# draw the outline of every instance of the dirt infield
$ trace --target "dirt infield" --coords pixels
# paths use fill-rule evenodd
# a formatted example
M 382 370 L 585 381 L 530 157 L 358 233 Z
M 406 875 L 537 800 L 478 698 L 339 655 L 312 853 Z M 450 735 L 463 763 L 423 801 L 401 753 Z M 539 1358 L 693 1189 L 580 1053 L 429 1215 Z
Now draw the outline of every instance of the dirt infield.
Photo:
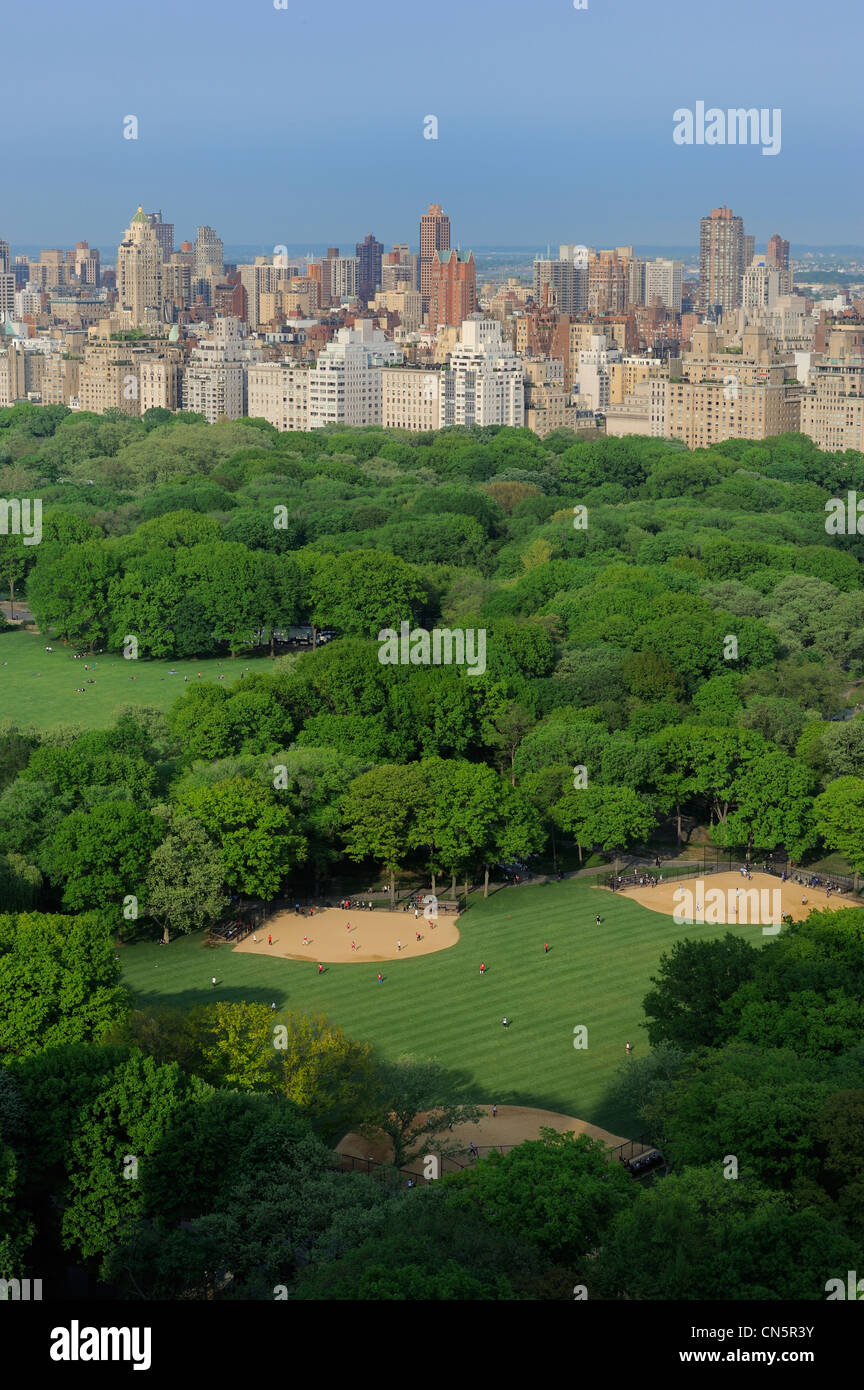
M 560 1133 L 571 1131 L 600 1140 L 612 1149 L 628 1141 L 577 1118 L 530 1107 L 499 1105 L 497 1117 L 493 1117 L 491 1106 L 481 1107 L 485 1113 L 478 1124 L 468 1123 L 454 1126 L 452 1133 L 445 1130 L 440 1137 L 449 1143 L 455 1141 L 464 1143 L 464 1153 L 472 1142 L 483 1151 L 494 1145 L 512 1146 L 527 1140 L 540 1138 L 540 1127 L 550 1127 Z M 355 1133 L 349 1133 L 339 1143 L 336 1153 L 383 1162 L 391 1160 L 392 1152 L 389 1140 L 372 1142 Z M 405 1171 L 423 1174 L 422 1156 L 407 1166 Z M 445 1159 L 443 1167 L 446 1172 L 448 1164 Z
M 455 914 L 440 915 L 435 925 L 422 918 L 414 919 L 413 912 L 325 909 L 312 916 L 301 916 L 289 911 L 279 913 L 260 931 L 235 946 L 233 950 L 327 964 L 388 961 L 431 954 L 453 946 L 461 939 Z M 396 945 L 401 938 L 401 952 Z M 267 944 L 272 935 L 272 945 Z
M 670 916 L 675 914 L 677 906 L 675 894 L 682 887 L 690 891 L 692 899 L 683 899 L 685 904 L 691 901 L 695 912 L 685 920 L 691 923 L 704 923 L 705 896 L 719 888 L 723 895 L 723 906 L 713 897 L 709 925 L 717 923 L 732 925 L 738 922 L 760 920 L 751 913 L 745 918 L 740 895 L 752 890 L 770 893 L 767 902 L 773 903 L 772 891 L 779 890 L 782 914 L 791 916 L 796 921 L 806 919 L 813 911 L 836 910 L 857 905 L 855 898 L 834 892 L 829 897 L 824 889 L 807 887 L 787 880 L 784 884 L 777 876 L 755 872 L 750 879 L 746 879 L 737 871 L 676 880 L 672 877 L 654 887 L 631 887 L 615 890 L 647 908 Z M 736 889 L 741 891 L 736 900 Z

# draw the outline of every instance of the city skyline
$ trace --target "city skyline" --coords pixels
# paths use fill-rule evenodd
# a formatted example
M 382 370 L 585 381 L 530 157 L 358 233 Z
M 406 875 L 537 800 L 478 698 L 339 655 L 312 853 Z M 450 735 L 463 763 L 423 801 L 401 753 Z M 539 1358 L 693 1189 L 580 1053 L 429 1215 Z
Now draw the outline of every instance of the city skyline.
M 528 11 L 511 0 L 465 7 L 443 0 L 430 15 L 382 0 L 374 20 L 340 0 L 327 7 L 327 31 L 339 36 L 328 48 L 318 16 L 214 0 L 205 15 L 155 0 L 118 62 L 115 6 L 96 0 L 86 29 L 64 7 L 50 0 L 36 67 L 22 64 L 6 77 L 6 97 L 27 107 L 26 139 L 15 138 L 8 122 L 0 136 L 8 199 L 4 234 L 20 246 L 88 238 L 107 247 L 116 237 L 116 206 L 164 208 L 180 229 L 208 221 L 229 245 L 314 243 L 368 233 L 400 240 L 413 225 L 413 209 L 434 199 L 446 206 L 463 245 L 521 245 L 567 236 L 610 245 L 637 221 L 646 245 L 690 245 L 694 207 L 740 206 L 761 243 L 781 224 L 797 245 L 856 246 L 864 195 L 850 175 L 857 166 L 857 128 L 846 83 L 822 81 L 814 104 L 813 75 L 830 74 L 863 33 L 862 14 L 847 0 L 826 0 L 817 17 L 804 0 L 788 0 L 781 15 L 731 0 L 698 48 L 699 66 L 671 65 L 670 35 L 692 33 L 692 7 L 680 0 L 650 8 L 636 0 L 594 1 L 578 12 L 567 0 L 547 0 Z M 680 147 L 672 141 L 675 110 L 705 105 L 783 110 L 783 148 L 773 160 L 740 145 Z M 3 21 L 10 54 L 32 43 L 31 21 L 19 10 Z M 173 53 L 195 53 L 195 63 L 175 64 L 163 46 L 169 22 Z M 124 121 L 137 120 L 136 139 L 124 139 Z

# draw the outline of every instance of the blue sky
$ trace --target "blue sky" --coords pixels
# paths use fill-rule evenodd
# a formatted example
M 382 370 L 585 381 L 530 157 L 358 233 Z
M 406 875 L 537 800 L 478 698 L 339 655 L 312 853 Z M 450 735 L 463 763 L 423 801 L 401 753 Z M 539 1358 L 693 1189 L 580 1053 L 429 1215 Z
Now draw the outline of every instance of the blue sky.
M 862 0 L 726 0 L 720 8 L 701 0 L 588 0 L 588 10 L 574 10 L 572 0 L 364 0 L 330 0 L 276 11 L 271 0 L 147 0 L 139 4 L 43 1 L 38 7 L 6 6 L 3 24 L 5 119 L 0 125 L 0 234 L 15 243 L 115 245 L 139 202 L 177 224 L 178 242 L 207 222 L 229 243 L 333 243 L 347 248 L 370 231 L 386 243 L 417 240 L 419 215 L 434 200 L 450 213 L 454 243 L 470 244 L 696 244 L 700 215 L 726 202 L 762 244 L 776 230 L 797 244 L 864 244 L 861 167 L 862 95 L 854 64 L 864 33 Z M 766 158 L 758 147 L 678 146 L 672 141 L 673 111 L 700 101 L 719 107 L 781 108 L 782 151 Z M 123 117 L 138 116 L 139 139 L 122 139 Z M 423 139 L 424 116 L 438 116 L 439 139 Z

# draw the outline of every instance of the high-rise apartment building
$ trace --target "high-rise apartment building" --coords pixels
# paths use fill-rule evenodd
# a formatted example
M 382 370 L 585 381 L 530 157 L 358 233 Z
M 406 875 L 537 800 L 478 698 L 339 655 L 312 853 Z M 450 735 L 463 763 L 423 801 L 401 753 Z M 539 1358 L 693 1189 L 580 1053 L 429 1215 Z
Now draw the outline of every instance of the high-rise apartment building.
M 7 273 L 11 271 L 11 261 L 10 246 L 8 241 L 0 239 L 0 273 Z
M 431 267 L 431 273 L 428 281 L 430 292 L 428 320 L 433 331 L 440 325 L 459 326 L 474 313 L 477 307 L 476 294 L 476 268 L 472 250 L 465 256 L 455 250 L 437 252 Z
M 320 265 L 321 295 L 321 302 L 325 305 L 329 304 L 334 295 L 333 282 L 333 262 L 339 258 L 339 247 L 331 247 L 327 249 L 326 257 L 321 260 Z
M 300 274 L 300 266 L 288 263 L 287 258 L 279 256 L 273 263 L 266 257 L 258 257 L 253 264 L 238 265 L 238 275 L 246 296 L 246 322 L 253 330 L 258 328 L 260 323 L 272 317 L 272 304 L 268 303 L 266 307 L 271 310 L 266 319 L 262 311 L 262 296 L 274 295 L 287 286 L 293 277 Z
M 419 290 L 419 256 L 411 252 L 407 244 L 395 244 L 391 252 L 385 253 L 382 259 L 381 280 L 381 290 L 386 291 L 404 289 Z
M 329 343 L 319 355 L 314 369 L 310 369 L 308 390 L 309 430 L 335 423 L 357 426 L 381 424 L 381 366 L 402 362 L 402 351 L 367 319 L 358 321 L 353 329 L 339 329 L 335 340 Z
M 560 313 L 577 314 L 587 308 L 588 296 L 588 269 L 568 258 L 559 257 L 558 259 L 536 259 L 533 266 L 534 278 L 533 290 L 535 302 L 539 305 L 544 302 L 544 290 L 548 287 L 555 292 L 554 300 L 555 306 Z
M 633 257 L 632 247 L 590 252 L 588 271 L 588 311 L 596 314 L 619 313 L 625 310 L 629 301 L 630 267 Z
M 382 383 L 381 422 L 383 427 L 416 431 L 434 430 L 439 428 L 442 396 L 440 386 L 442 375 L 440 369 L 428 370 L 414 366 L 384 367 L 381 373 Z
M 162 270 L 163 282 L 163 299 L 176 310 L 187 310 L 192 301 L 192 268 L 185 257 L 174 255 L 167 264 L 163 264 Z
M 683 440 L 689 449 L 700 449 L 729 438 L 758 439 L 799 430 L 802 389 L 796 378 L 794 366 L 772 352 L 764 329 L 744 329 L 741 354 L 729 355 L 722 352 L 713 324 L 700 324 L 693 332 L 690 351 L 682 355 L 678 374 L 661 384 L 665 389 L 665 436 Z
M 801 403 L 801 432 L 807 435 L 822 449 L 841 452 L 847 450 L 862 451 L 864 447 L 864 329 L 860 323 L 848 324 L 835 324 L 827 329 L 828 339 L 822 359 L 811 366 L 807 378 L 807 387 Z
M 743 276 L 742 285 L 742 307 L 749 312 L 775 308 L 780 297 L 789 293 L 789 272 L 778 268 L 765 253 L 753 257 Z
M 291 362 L 257 364 L 249 368 L 247 376 L 248 413 L 250 417 L 265 419 L 280 431 L 304 431 L 309 428 L 308 391 L 311 372 L 309 366 L 300 366 Z
M 331 263 L 331 297 L 338 302 L 348 299 L 352 299 L 358 297 L 358 257 L 335 257 Z
M 15 303 L 16 283 L 14 273 L 0 271 L 0 325 L 8 318 L 14 318 L 15 312 Z
M 700 237 L 700 301 L 703 312 L 714 313 L 739 307 L 741 303 L 743 273 L 745 268 L 744 251 L 745 236 L 742 219 L 725 206 L 712 210 L 710 216 L 702 218 Z
M 653 261 L 646 262 L 644 272 L 644 304 L 651 305 L 658 300 L 662 306 L 679 313 L 681 309 L 682 297 L 682 279 L 683 267 L 681 261 L 658 258 Z
M 148 219 L 155 232 L 163 256 L 163 260 L 167 262 L 174 253 L 174 224 L 163 222 L 161 211 L 147 214 Z
M 790 243 L 786 240 L 782 239 L 778 234 L 774 234 L 769 240 L 767 246 L 767 256 L 779 270 L 790 271 Z
M 140 205 L 118 249 L 116 267 L 118 302 L 120 309 L 128 312 L 130 325 L 134 327 L 143 327 L 160 321 L 162 304 L 161 279 L 162 257 L 156 234 Z
M 594 412 L 573 404 L 571 394 L 565 386 L 563 360 L 542 358 L 528 360 L 523 362 L 525 401 L 525 426 L 542 438 L 557 429 L 587 430 L 595 431 L 596 426 Z
M 381 285 L 381 275 L 383 246 L 372 234 L 368 234 L 363 241 L 356 244 L 357 273 L 357 296 L 367 304 Z
M 194 249 L 194 278 L 203 279 L 209 274 L 214 273 L 220 276 L 224 273 L 224 246 L 222 240 L 210 226 L 198 226 Z
M 215 423 L 222 419 L 234 420 L 244 415 L 244 371 L 241 364 L 227 362 L 214 364 L 191 362 L 184 371 L 182 392 L 183 410 L 201 413 L 209 423 Z
M 476 316 L 462 323 L 458 343 L 451 353 L 448 367 L 441 374 L 440 423 L 442 427 L 452 425 L 505 425 L 520 427 L 524 426 L 524 389 L 522 359 L 502 337 L 500 322 Z
M 442 205 L 430 204 L 426 213 L 421 216 L 420 225 L 420 286 L 423 310 L 426 311 L 430 305 L 432 276 L 439 252 L 447 252 L 450 248 L 450 217 L 442 212 Z
M 72 257 L 72 261 L 75 275 L 81 284 L 96 286 L 100 285 L 100 253 L 98 248 L 90 248 L 87 241 L 77 242 Z
M 579 351 L 577 370 L 574 377 L 574 386 L 589 410 L 605 411 L 610 402 L 610 368 L 612 364 L 620 363 L 622 354 L 619 349 L 611 344 L 604 333 L 593 333 L 589 345 Z

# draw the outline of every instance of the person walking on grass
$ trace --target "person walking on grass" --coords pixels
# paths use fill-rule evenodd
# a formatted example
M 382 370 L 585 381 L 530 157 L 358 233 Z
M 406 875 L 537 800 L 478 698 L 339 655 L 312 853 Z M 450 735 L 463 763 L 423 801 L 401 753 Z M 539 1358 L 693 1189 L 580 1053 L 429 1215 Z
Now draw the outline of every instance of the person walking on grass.
M 383 976 L 380 971 L 377 975 L 377 982 L 381 983 L 382 981 L 383 983 Z
M 324 968 L 322 964 L 320 963 L 319 962 L 317 969 L 319 977 L 323 972 Z
M 548 943 L 544 943 L 544 954 L 549 952 L 549 948 Z
M 630 1042 L 628 1041 L 625 1045 L 625 1052 L 629 1055 L 632 1051 Z
M 216 988 L 217 981 L 215 976 L 213 977 L 212 978 L 212 987 Z

